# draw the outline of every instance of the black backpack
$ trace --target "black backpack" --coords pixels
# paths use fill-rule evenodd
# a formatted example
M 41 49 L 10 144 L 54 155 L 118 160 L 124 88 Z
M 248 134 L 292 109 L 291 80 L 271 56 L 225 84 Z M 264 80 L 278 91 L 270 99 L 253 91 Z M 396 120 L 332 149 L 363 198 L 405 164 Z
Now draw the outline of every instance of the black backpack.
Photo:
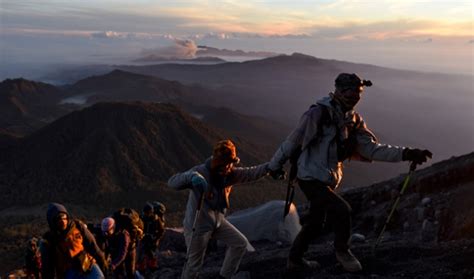
M 115 220 L 117 229 L 124 229 L 128 231 L 130 235 L 131 241 L 134 242 L 138 241 L 142 239 L 144 235 L 144 225 L 142 220 L 138 212 L 133 209 L 129 208 L 121 208 L 112 214 L 112 218 Z

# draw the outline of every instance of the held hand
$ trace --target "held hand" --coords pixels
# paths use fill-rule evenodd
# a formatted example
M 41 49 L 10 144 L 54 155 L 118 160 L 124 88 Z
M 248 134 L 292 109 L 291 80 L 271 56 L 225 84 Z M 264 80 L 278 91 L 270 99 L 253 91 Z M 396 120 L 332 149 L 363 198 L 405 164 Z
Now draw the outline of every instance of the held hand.
M 208 189 L 208 184 L 206 180 L 203 176 L 199 174 L 194 174 L 191 180 L 191 182 L 193 187 L 198 189 L 201 192 L 206 192 Z
M 286 173 L 283 169 L 279 168 L 281 169 L 273 170 L 269 169 L 268 174 L 275 180 L 285 180 L 286 178 Z
M 428 158 L 432 158 L 432 153 L 428 150 L 415 149 L 405 148 L 403 152 L 403 160 L 406 161 L 411 161 L 415 164 L 417 165 L 421 165 L 423 163 L 427 162 Z

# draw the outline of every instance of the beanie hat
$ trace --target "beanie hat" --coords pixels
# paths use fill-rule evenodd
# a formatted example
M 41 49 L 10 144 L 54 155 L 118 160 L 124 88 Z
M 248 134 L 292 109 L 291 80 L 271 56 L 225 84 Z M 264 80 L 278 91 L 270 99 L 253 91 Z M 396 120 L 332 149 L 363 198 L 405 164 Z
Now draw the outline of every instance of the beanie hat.
M 101 229 L 104 233 L 105 232 L 109 231 L 115 227 L 115 221 L 114 219 L 110 217 L 107 217 L 103 219 L 101 225 Z
M 232 141 L 230 140 L 223 140 L 221 141 L 220 141 L 214 146 L 213 151 L 213 161 L 214 161 L 216 165 L 224 165 L 232 163 L 238 164 L 240 162 L 240 158 L 237 157 L 236 152 L 236 148 Z
M 335 87 L 341 89 L 355 88 L 363 86 L 368 86 L 368 87 L 372 86 L 372 82 L 369 80 L 362 80 L 357 74 L 353 73 L 352 74 L 346 73 L 342 73 L 337 76 L 337 77 L 335 81 Z

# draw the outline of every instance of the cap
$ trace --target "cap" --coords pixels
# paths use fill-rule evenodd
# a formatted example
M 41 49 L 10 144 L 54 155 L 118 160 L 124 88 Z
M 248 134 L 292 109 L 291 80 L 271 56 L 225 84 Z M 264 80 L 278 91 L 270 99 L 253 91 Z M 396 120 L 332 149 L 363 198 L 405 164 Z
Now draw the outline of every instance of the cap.
M 335 87 L 338 88 L 342 89 L 358 87 L 363 86 L 368 86 L 368 87 L 372 86 L 372 82 L 369 80 L 362 80 L 357 74 L 353 73 L 352 74 L 346 73 L 340 73 L 337 77 L 335 81 Z

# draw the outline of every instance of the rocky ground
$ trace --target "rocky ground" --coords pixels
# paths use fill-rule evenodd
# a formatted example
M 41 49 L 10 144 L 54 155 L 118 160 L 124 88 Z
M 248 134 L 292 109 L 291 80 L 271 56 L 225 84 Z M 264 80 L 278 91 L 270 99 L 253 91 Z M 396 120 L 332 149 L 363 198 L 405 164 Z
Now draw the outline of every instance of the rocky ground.
M 238 278 L 470 278 L 474 278 L 474 239 L 468 239 L 435 243 L 437 242 L 422 242 L 414 235 L 392 235 L 388 233 L 376 251 L 372 253 L 374 238 L 353 243 L 352 251 L 359 259 L 363 266 L 363 271 L 356 273 L 347 273 L 336 260 L 329 235 L 311 245 L 306 257 L 312 260 L 316 260 L 321 264 L 322 268 L 318 270 L 308 270 L 297 273 L 287 273 L 285 268 L 289 245 L 264 241 L 252 243 L 257 250 L 252 253 L 247 253 L 242 262 Z M 160 269 L 150 277 L 155 278 L 179 278 L 185 257 L 184 247 L 180 246 L 178 251 L 164 249 L 160 254 Z M 217 278 L 219 269 L 222 264 L 225 253 L 224 247 L 219 247 L 207 254 L 200 278 Z M 174 235 L 175 239 L 182 237 Z

